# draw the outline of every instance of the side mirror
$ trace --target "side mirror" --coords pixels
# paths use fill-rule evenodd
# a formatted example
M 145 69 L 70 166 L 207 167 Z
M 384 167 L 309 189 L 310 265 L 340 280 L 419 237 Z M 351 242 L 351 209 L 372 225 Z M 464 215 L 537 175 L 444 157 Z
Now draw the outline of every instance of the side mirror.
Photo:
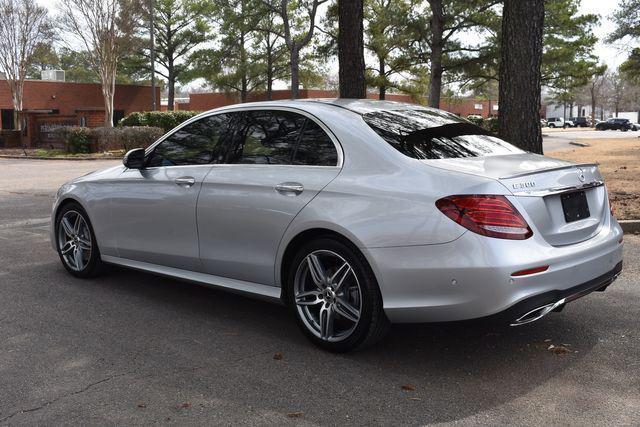
M 144 168 L 145 164 L 145 149 L 141 148 L 137 148 L 131 150 L 127 152 L 123 159 L 123 163 L 127 168 L 134 169 L 140 169 Z

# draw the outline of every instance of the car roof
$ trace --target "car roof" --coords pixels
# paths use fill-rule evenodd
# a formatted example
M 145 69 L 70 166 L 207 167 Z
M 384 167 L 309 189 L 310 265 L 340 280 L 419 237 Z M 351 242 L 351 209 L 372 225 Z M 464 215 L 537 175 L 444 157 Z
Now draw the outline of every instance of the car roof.
M 281 106 L 304 109 L 311 103 L 324 106 L 345 109 L 361 115 L 377 111 L 424 110 L 450 117 L 460 117 L 446 111 L 417 104 L 393 101 L 364 99 L 330 98 L 307 98 L 307 99 L 263 101 L 235 104 L 215 109 L 215 111 L 220 111 L 228 109 L 261 107 L 264 108 Z

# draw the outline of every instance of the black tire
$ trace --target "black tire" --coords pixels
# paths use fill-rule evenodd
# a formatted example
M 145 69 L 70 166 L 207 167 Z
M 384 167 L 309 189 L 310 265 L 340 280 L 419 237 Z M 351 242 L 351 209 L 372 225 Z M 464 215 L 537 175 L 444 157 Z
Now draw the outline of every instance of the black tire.
M 374 344 L 384 337 L 391 325 L 384 312 L 382 297 L 374 274 L 365 258 L 355 247 L 330 237 L 323 237 L 312 241 L 304 245 L 294 257 L 287 278 L 287 300 L 298 325 L 302 331 L 313 343 L 326 350 L 337 353 L 363 349 Z M 322 252 L 336 254 L 351 267 L 351 271 L 355 277 L 351 276 L 351 292 L 356 285 L 359 289 L 359 299 L 360 315 L 351 332 L 346 336 L 338 341 L 331 341 L 318 336 L 319 330 L 313 328 L 305 314 L 304 307 L 296 304 L 296 277 L 304 271 L 308 255 Z M 328 307 L 328 299 L 324 299 L 318 305 L 322 307 Z M 336 322 L 341 321 L 345 322 L 347 318 L 341 318 L 338 313 Z M 317 327 L 321 324 L 318 317 Z M 327 277 L 331 275 L 327 270 Z
M 551 128 L 555 128 L 556 127 L 555 124 L 552 123 L 547 125 L 549 126 L 547 127 Z
M 86 212 L 78 202 L 69 202 L 62 206 L 56 215 L 55 232 L 54 238 L 57 252 L 62 263 L 66 270 L 75 277 L 84 278 L 96 277 L 104 272 L 105 266 L 101 259 L 94 231 L 88 216 Z M 91 239 L 91 250 L 85 266 L 77 271 L 71 267 L 63 254 L 60 242 L 61 222 L 63 217 L 68 213 L 75 213 L 81 215 L 87 226 Z

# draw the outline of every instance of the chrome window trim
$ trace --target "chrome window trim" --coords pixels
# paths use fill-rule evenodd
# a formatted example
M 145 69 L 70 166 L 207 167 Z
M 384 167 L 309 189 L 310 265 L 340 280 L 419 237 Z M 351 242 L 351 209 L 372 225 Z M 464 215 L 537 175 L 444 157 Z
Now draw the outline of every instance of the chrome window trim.
M 227 107 L 222 110 L 217 110 L 205 112 L 191 118 L 172 129 L 147 148 L 145 151 L 145 156 L 149 155 L 155 148 L 169 137 L 186 126 L 198 120 L 221 114 L 251 111 L 286 111 L 296 113 L 304 116 L 318 125 L 328 135 L 335 147 L 337 154 L 337 164 L 328 166 L 318 165 L 270 165 L 266 164 L 262 166 L 314 167 L 329 168 L 342 168 L 344 161 L 344 153 L 342 145 L 328 126 L 317 117 L 310 113 L 302 109 L 288 106 L 240 106 Z M 159 166 L 145 169 L 154 169 L 160 167 L 168 167 L 197 166 L 195 165 L 178 165 L 174 166 Z M 248 164 L 228 164 L 231 165 L 245 166 Z M 218 166 L 220 165 L 211 163 L 207 166 Z

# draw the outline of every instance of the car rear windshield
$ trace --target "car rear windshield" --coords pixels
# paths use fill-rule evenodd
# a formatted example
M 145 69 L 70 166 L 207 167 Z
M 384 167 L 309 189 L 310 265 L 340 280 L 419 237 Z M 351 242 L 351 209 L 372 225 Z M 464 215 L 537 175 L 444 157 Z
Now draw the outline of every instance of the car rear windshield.
M 473 124 L 448 113 L 428 110 L 390 110 L 388 111 L 377 111 L 365 114 L 363 118 L 368 125 L 389 144 L 407 156 L 417 159 L 441 159 L 490 156 L 523 153 L 520 149 L 492 135 L 487 131 Z

